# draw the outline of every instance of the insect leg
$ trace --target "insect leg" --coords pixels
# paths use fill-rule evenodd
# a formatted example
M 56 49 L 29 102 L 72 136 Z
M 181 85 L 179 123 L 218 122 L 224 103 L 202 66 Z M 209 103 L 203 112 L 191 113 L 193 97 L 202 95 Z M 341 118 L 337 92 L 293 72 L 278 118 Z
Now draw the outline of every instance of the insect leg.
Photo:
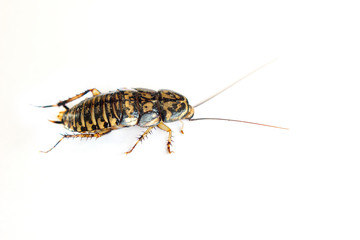
M 180 122 L 182 125 L 180 131 L 181 134 L 184 134 L 183 130 L 184 126 L 184 125 L 183 121 L 180 121 Z
M 142 141 L 147 136 L 145 135 L 149 134 L 154 127 L 154 126 L 148 128 L 147 129 L 139 138 L 132 148 L 127 152 L 124 153 L 127 154 L 131 153 L 138 143 Z
M 89 92 L 92 92 L 93 96 L 99 95 L 100 93 L 100 91 L 95 88 L 91 88 L 93 89 L 89 89 L 75 96 L 63 101 L 57 102 L 59 103 L 52 105 L 40 106 L 38 106 L 43 108 L 54 107 L 58 107 L 63 106 L 67 109 L 69 109 L 65 104 L 75 100 L 83 96 Z
M 99 132 L 91 133 L 85 133 L 69 135 L 65 134 L 53 147 L 46 151 L 41 151 L 39 152 L 46 153 L 47 153 L 54 149 L 64 138 L 94 138 L 92 137 L 98 138 L 110 132 L 112 130 L 110 129 L 106 129 Z
M 169 153 L 175 153 L 170 149 L 171 143 L 172 133 L 171 129 L 162 122 L 161 122 L 156 126 L 163 130 L 169 133 L 168 137 L 167 148 Z

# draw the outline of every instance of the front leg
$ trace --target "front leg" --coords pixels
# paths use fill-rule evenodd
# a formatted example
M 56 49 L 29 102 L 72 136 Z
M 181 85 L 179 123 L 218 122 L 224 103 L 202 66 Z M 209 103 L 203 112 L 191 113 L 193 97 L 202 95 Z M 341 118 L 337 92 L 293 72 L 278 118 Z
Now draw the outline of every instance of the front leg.
M 167 146 L 168 152 L 168 153 L 172 154 L 170 153 L 175 153 L 170 149 L 171 145 L 172 131 L 167 125 L 166 125 L 162 122 L 161 122 L 156 126 L 159 128 L 162 130 L 163 130 L 169 133 L 168 138 Z

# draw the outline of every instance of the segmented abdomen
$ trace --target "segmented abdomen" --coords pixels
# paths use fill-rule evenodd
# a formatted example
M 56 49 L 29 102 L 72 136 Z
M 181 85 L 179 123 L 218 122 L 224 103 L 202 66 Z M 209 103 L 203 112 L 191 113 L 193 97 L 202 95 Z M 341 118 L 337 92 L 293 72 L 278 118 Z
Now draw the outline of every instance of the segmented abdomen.
M 147 127 L 157 125 L 160 121 L 169 122 L 175 121 L 180 119 L 186 115 L 189 109 L 187 100 L 184 96 L 169 90 L 163 90 L 157 91 L 146 89 L 137 88 L 133 89 L 120 90 L 113 92 L 98 95 L 84 100 L 71 108 L 63 114 L 62 121 L 66 128 L 72 131 L 79 132 L 92 132 L 102 130 L 108 128 L 127 127 L 137 125 L 143 127 Z

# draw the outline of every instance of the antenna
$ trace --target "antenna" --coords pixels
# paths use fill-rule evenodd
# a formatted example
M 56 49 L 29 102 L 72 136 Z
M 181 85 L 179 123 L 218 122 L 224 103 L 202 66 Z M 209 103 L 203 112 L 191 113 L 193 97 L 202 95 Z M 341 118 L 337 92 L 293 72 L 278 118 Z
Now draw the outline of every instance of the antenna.
M 275 59 L 272 60 L 262 65 L 255 69 L 236 81 L 231 84 L 220 91 L 211 96 L 199 103 L 193 106 L 193 108 L 195 108 L 199 106 L 217 96 L 223 92 L 230 88 L 242 80 L 246 78 L 260 70 L 265 67 L 271 64 L 277 60 Z M 232 119 L 218 118 L 190 118 L 189 121 L 208 120 L 215 120 L 228 121 L 245 123 L 258 125 L 263 126 L 277 128 L 279 129 L 290 130 L 287 128 L 276 126 L 265 124 L 258 123 L 254 122 L 245 121 Z
M 245 75 L 241 78 L 231 84 L 220 91 L 211 96 L 199 103 L 193 106 L 193 108 L 195 108 L 199 106 L 208 101 L 217 96 L 226 90 L 230 88 L 242 80 L 246 78 L 255 73 L 261 69 L 267 66 L 276 61 L 276 59 L 274 59 L 262 65 Z
M 277 128 L 279 129 L 290 130 L 287 128 L 276 126 L 265 124 L 264 124 L 253 122 L 238 120 L 231 119 L 217 118 L 191 118 L 193 119 L 189 119 L 189 121 L 206 120 L 218 120 L 227 121 L 238 122 L 252 124 L 263 126 Z

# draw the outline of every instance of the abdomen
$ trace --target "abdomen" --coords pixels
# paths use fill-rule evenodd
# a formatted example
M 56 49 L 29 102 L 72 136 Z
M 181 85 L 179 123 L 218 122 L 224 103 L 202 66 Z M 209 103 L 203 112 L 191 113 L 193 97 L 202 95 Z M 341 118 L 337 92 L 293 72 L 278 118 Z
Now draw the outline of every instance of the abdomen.
M 64 126 L 68 129 L 75 132 L 94 132 L 109 128 L 115 128 L 128 127 L 136 125 L 143 127 L 147 127 L 157 125 L 161 120 L 159 98 L 159 92 L 147 89 L 142 89 L 138 88 L 133 90 L 120 90 L 113 92 L 102 94 L 86 99 L 70 108 L 63 116 L 62 119 Z

